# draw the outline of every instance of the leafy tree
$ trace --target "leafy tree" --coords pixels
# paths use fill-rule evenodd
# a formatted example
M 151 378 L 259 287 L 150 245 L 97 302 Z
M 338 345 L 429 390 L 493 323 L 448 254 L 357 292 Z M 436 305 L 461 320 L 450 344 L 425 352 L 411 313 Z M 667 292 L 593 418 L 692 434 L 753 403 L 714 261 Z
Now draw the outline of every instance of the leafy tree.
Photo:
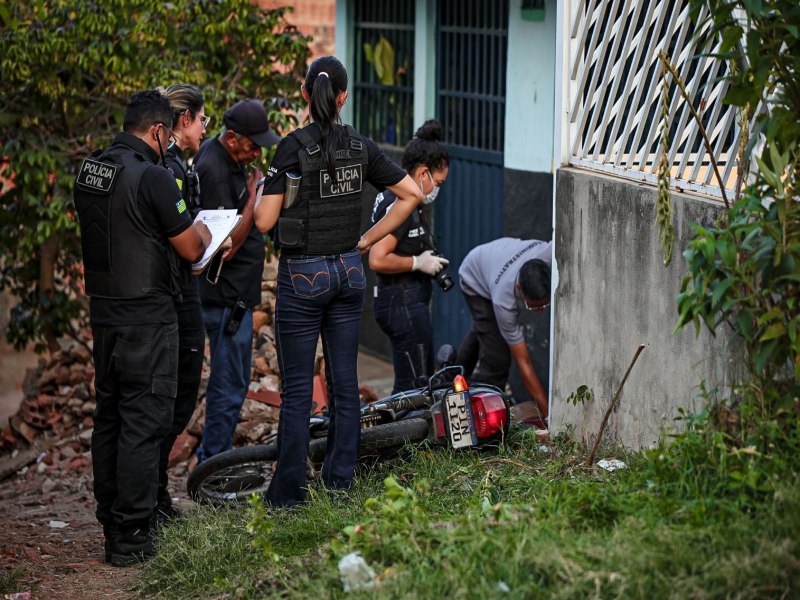
M 256 98 L 266 101 L 271 120 L 284 130 L 296 123 L 295 111 L 301 107 L 300 86 L 309 55 L 309 40 L 284 20 L 288 7 L 264 11 L 248 0 L 112 0 L 100 3 L 77 0 L 31 0 L 0 4 L 0 143 L 2 147 L 0 174 L 14 185 L 0 193 L 0 287 L 18 298 L 6 336 L 17 348 L 35 340 L 40 351 L 46 343 L 53 347 L 58 336 L 73 333 L 85 314 L 81 291 L 79 230 L 72 203 L 72 188 L 79 161 L 98 147 L 106 147 L 121 128 L 125 104 L 132 92 L 178 82 L 196 84 L 206 96 L 206 113 L 212 116 L 209 134 L 219 127 L 224 110 L 240 98 Z
M 765 415 L 780 415 L 793 406 L 797 410 L 800 393 L 800 189 L 800 5 L 794 0 L 690 0 L 695 19 L 703 8 L 709 9 L 702 28 L 721 41 L 719 59 L 728 61 L 728 91 L 723 101 L 739 108 L 743 123 L 747 123 L 750 115 L 757 114 L 756 127 L 740 154 L 740 163 L 746 165 L 752 159 L 755 165 L 739 198 L 713 227 L 694 226 L 695 236 L 685 253 L 689 272 L 678 295 L 679 328 L 691 322 L 698 330 L 703 323 L 713 332 L 722 323 L 728 323 L 743 343 L 758 411 Z

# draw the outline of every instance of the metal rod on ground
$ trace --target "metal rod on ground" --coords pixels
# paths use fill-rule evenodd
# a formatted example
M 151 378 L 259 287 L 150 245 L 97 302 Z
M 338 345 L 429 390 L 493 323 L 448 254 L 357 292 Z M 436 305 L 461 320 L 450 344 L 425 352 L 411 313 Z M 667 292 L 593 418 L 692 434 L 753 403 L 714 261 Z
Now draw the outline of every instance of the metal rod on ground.
M 624 385 L 631 371 L 639 356 L 646 346 L 644 344 L 640 344 L 634 355 L 634 356 L 610 404 L 605 413 L 601 422 L 597 437 L 586 461 L 587 468 L 593 464 L 595 455 L 603 435 L 608 420 L 612 411 L 616 405 Z

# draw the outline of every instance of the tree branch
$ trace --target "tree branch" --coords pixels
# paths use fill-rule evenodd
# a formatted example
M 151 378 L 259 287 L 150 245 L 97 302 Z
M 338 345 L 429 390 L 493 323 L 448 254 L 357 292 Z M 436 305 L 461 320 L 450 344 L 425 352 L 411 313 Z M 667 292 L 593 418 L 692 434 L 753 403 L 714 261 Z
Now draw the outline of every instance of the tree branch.
M 595 455 L 601 440 L 611 412 L 616 405 L 620 396 L 623 387 L 631 371 L 639 356 L 646 346 L 644 344 L 640 344 L 612 400 L 603 417 L 596 439 L 585 464 L 588 468 L 593 464 Z
M 661 50 L 658 56 L 664 66 L 670 73 L 673 77 L 680 91 L 682 96 L 686 102 L 692 115 L 698 126 L 701 134 L 716 177 L 719 184 L 721 194 L 727 210 L 731 208 L 725 190 L 725 186 L 720 173 L 717 161 L 713 154 L 713 150 L 705 128 L 700 117 L 687 93 L 685 86 L 677 71 L 671 63 L 668 56 Z

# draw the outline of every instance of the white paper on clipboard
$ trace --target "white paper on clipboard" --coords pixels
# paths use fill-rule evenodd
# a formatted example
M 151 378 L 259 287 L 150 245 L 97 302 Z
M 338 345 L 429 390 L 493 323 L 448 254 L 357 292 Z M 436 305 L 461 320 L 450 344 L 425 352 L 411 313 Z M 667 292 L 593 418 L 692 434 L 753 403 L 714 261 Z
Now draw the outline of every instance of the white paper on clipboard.
M 200 211 L 195 219 L 195 222 L 203 222 L 208 228 L 212 235 L 212 239 L 203 256 L 200 260 L 192 265 L 192 271 L 197 272 L 202 271 L 215 255 L 238 223 L 241 218 L 236 209 L 222 209 L 220 210 L 204 210 Z

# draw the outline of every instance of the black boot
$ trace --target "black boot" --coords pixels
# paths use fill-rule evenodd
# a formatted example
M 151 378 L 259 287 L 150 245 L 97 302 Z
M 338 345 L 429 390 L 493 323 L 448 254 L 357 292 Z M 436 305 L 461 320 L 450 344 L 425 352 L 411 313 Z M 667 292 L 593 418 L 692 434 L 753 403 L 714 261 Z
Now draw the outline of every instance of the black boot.
M 105 563 L 110 564 L 113 551 L 113 544 L 119 535 L 119 530 L 114 524 L 109 526 L 103 526 L 103 531 L 105 539 L 104 542 Z
M 151 533 L 148 527 L 141 527 L 133 529 L 125 529 L 121 530 L 118 536 L 112 543 L 111 564 L 118 567 L 127 567 L 144 561 L 154 555 L 155 551 L 154 541 Z
M 163 526 L 172 521 L 180 518 L 181 514 L 175 506 L 169 501 L 164 502 L 162 501 L 157 504 L 150 521 L 151 527 L 152 528 Z

